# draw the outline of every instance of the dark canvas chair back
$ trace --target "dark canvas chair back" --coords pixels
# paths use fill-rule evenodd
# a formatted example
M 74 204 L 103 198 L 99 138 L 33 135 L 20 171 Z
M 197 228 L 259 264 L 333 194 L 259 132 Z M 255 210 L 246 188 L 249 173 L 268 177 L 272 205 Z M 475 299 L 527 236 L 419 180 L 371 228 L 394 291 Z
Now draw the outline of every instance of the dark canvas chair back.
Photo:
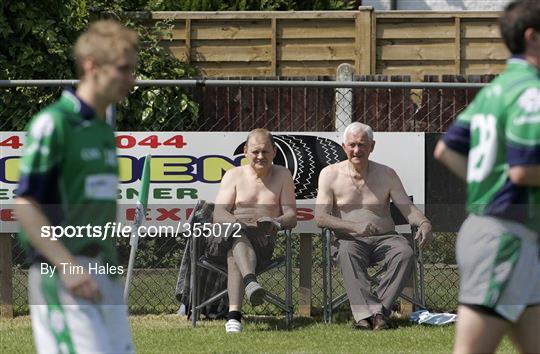
M 409 224 L 407 220 L 402 214 L 394 203 L 392 203 L 394 202 L 390 203 L 390 210 L 391 216 L 396 226 L 401 225 L 405 225 Z M 408 196 L 412 203 L 413 201 L 413 196 Z

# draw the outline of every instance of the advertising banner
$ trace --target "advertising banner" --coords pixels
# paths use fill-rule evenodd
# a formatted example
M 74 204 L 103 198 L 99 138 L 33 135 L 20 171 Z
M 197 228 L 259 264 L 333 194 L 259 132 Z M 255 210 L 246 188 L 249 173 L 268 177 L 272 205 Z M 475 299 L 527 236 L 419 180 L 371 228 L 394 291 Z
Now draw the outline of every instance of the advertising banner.
M 118 192 L 119 210 L 118 221 L 129 223 L 133 221 L 145 156 L 152 154 L 147 221 L 152 223 L 173 224 L 185 222 L 198 199 L 214 202 L 223 174 L 230 168 L 246 163 L 243 152 L 247 132 L 116 132 L 120 180 Z M 295 183 L 298 211 L 298 232 L 318 232 L 313 217 L 319 172 L 323 168 L 346 158 L 341 146 L 342 134 L 325 132 L 292 132 L 274 134 L 278 153 L 273 163 L 287 167 L 292 173 Z M 408 195 L 413 196 L 415 204 L 422 206 L 424 202 L 424 187 L 425 183 L 424 168 L 424 133 L 388 133 L 375 133 L 376 145 L 370 159 L 392 167 L 401 179 Z M 17 232 L 18 228 L 13 212 L 13 207 L 19 175 L 19 159 L 23 152 L 25 141 L 25 132 L 0 132 L 0 199 L 1 203 L 0 216 L 1 225 L 0 232 Z

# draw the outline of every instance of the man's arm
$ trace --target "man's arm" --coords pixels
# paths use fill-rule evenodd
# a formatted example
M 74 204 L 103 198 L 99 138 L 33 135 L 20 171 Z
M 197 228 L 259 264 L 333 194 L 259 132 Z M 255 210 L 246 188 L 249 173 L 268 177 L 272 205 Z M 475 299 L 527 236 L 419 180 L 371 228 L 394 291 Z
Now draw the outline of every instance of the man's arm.
M 227 171 L 223 177 L 220 186 L 216 199 L 215 203 L 214 216 L 214 223 L 234 223 L 238 222 L 237 218 L 232 214 L 232 210 L 235 202 L 236 194 L 236 187 L 234 178 L 235 170 L 234 168 Z
M 76 265 L 77 263 L 74 257 L 64 245 L 60 242 L 46 237 L 42 237 L 42 227 L 51 225 L 42 211 L 37 201 L 30 197 L 23 196 L 16 199 L 15 211 L 16 216 L 30 243 L 35 250 L 49 261 L 52 265 L 62 269 L 62 263 L 66 264 Z M 82 274 L 72 274 L 60 271 L 59 273 L 62 278 L 63 284 L 73 295 L 95 302 L 99 300 L 101 296 L 98 285 L 94 278 L 90 275 L 86 273 Z
M 434 157 L 447 167 L 447 168 L 461 179 L 465 181 L 467 177 L 467 157 L 447 147 L 447 146 L 443 140 L 440 140 L 437 144 L 434 153 Z
M 294 182 L 291 174 L 289 170 L 284 170 L 284 183 L 282 191 L 280 197 L 280 202 L 282 211 L 282 215 L 275 219 L 281 226 L 283 229 L 288 228 L 293 229 L 297 224 L 296 201 Z
M 432 230 L 432 226 L 429 220 L 411 201 L 407 194 L 399 177 L 395 171 L 389 168 L 387 173 L 388 174 L 390 189 L 390 196 L 394 204 L 408 221 L 410 225 L 416 226 L 418 227 L 418 231 L 415 237 L 416 240 L 419 240 L 421 247 L 427 244 L 433 239 Z
M 530 165 L 528 166 L 524 165 L 519 166 L 514 166 L 509 169 L 509 176 L 511 181 L 515 184 L 521 186 L 540 186 L 540 165 Z
M 51 240 L 50 238 L 41 236 L 42 227 L 46 226 L 50 226 L 50 223 L 35 200 L 30 197 L 18 197 L 16 200 L 15 212 L 18 220 L 26 235 L 30 244 L 34 247 L 36 251 L 44 257 L 53 265 L 59 267 L 61 263 L 74 263 L 75 260 L 73 256 L 61 242 Z
M 315 209 L 315 217 L 318 227 L 323 228 L 329 228 L 338 233 L 344 234 L 348 234 L 352 236 L 365 236 L 369 234 L 377 232 L 376 228 L 370 223 L 356 223 L 333 216 L 332 213 L 334 202 L 334 194 L 330 187 L 330 186 L 334 179 L 332 172 L 330 169 L 332 167 L 326 167 L 321 172 L 319 176 L 318 187 L 318 191 Z

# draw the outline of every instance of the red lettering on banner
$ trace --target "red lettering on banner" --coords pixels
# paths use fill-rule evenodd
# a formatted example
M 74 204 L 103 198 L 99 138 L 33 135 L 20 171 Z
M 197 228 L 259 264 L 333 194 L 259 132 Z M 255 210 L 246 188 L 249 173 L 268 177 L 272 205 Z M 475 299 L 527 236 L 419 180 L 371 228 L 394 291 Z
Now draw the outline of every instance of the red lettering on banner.
M 175 221 L 180 221 L 180 217 L 176 214 L 178 214 L 180 210 L 179 208 L 168 209 L 170 210 L 163 208 L 157 208 L 157 210 L 160 214 L 161 215 L 157 217 L 156 221 L 161 221 L 169 219 Z
M 186 219 L 187 221 L 190 217 L 193 211 L 193 208 L 187 208 L 186 211 Z
M 12 209 L 1 209 L 0 212 L 0 220 L 4 222 L 7 222 L 16 221 L 16 219 L 14 216 L 14 210 Z
M 310 208 L 297 208 L 297 221 L 309 221 L 314 219 L 314 214 L 312 209 Z
M 158 149 L 161 145 L 168 146 L 172 146 L 178 149 L 183 148 L 186 144 L 182 135 L 175 135 L 168 139 L 163 142 L 159 139 L 165 138 L 159 135 L 152 135 L 140 137 L 136 136 L 123 134 L 124 135 L 117 135 L 116 138 L 117 149 L 130 149 L 136 147 L 136 145 L 148 147 L 152 149 Z M 15 144 L 10 143 L 6 140 L 6 142 L 10 144 L 9 147 Z M 137 139 L 141 139 L 140 141 Z
M 9 147 L 14 149 L 18 149 L 24 145 L 21 143 L 20 142 L 19 136 L 13 135 L 15 136 L 10 136 L 10 137 L 2 141 L 0 141 L 0 146 Z
M 126 220 L 130 221 L 134 221 L 135 220 L 136 212 L 136 208 L 130 208 L 126 209 Z M 151 210 L 152 209 L 147 209 L 146 212 L 146 221 L 151 221 L 152 219 L 148 214 Z

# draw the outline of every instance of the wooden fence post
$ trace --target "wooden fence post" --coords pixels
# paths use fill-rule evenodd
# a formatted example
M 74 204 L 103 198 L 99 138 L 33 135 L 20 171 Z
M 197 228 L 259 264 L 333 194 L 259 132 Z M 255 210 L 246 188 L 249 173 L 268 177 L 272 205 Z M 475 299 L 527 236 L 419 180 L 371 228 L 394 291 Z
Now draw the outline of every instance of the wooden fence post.
M 0 309 L 0 317 L 5 318 L 13 318 L 13 299 L 12 274 L 11 233 L 0 233 Z
M 299 289 L 299 316 L 310 317 L 311 315 L 312 293 L 312 239 L 313 235 L 302 233 L 300 236 L 300 247 L 299 256 L 300 260 Z

